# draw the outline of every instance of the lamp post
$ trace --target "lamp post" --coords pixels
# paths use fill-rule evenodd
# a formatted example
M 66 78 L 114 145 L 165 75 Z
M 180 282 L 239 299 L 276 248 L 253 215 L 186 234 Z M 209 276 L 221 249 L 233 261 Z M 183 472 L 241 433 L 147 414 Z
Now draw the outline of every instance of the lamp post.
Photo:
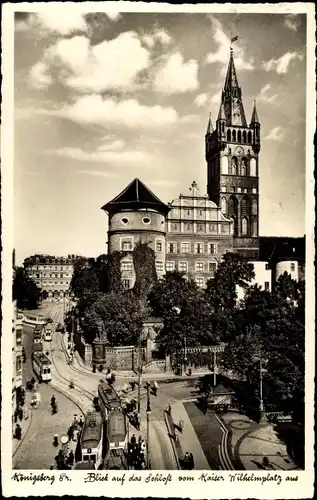
M 267 421 L 266 418 L 263 400 L 263 376 L 262 359 L 262 355 L 260 351 L 259 367 L 260 373 L 260 402 L 259 407 L 260 419 L 260 423 L 264 423 Z
M 69 303 L 71 315 L 71 364 L 73 364 L 74 356 L 74 313 L 73 306 L 72 308 L 70 303 Z M 71 295 L 72 299 L 74 297 L 74 293 L 72 291 Z
M 151 412 L 150 399 L 150 394 L 149 390 L 150 388 L 148 383 L 147 388 L 147 467 L 148 471 L 150 468 L 150 461 L 149 450 L 150 430 L 150 416 Z

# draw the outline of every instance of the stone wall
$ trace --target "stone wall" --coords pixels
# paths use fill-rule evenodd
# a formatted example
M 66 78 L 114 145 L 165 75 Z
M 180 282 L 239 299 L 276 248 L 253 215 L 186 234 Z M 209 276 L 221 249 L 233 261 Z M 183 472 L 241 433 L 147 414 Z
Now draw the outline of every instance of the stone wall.
M 138 348 L 131 346 L 125 347 L 106 347 L 106 367 L 115 370 L 137 370 L 138 366 L 138 361 L 139 355 Z M 146 349 L 142 348 L 141 353 L 142 360 L 144 361 L 146 354 Z
M 83 337 L 79 332 L 75 332 L 74 335 L 74 340 L 75 348 L 86 365 L 91 365 L 92 361 L 92 349 L 91 345 L 86 343 Z

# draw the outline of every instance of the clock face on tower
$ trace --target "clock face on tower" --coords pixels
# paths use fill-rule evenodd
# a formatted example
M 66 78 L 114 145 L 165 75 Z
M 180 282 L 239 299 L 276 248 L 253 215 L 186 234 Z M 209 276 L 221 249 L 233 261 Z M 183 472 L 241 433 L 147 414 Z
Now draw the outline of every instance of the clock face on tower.
M 238 146 L 235 151 L 236 154 L 238 155 L 242 155 L 243 153 L 243 148 L 240 146 Z

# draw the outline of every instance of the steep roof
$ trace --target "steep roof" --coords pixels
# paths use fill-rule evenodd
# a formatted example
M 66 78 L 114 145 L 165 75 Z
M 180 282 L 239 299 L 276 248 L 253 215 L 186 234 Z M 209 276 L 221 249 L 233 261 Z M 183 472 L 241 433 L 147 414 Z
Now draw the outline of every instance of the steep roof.
M 252 113 L 251 122 L 250 122 L 251 124 L 255 123 L 259 123 L 259 122 L 256 106 L 256 101 L 254 101 L 253 111 Z
M 239 84 L 235 68 L 233 53 L 233 49 L 230 49 L 230 56 L 225 82 L 224 89 L 222 95 L 222 101 L 224 108 L 226 118 L 226 122 L 228 126 L 240 126 L 247 127 L 247 124 L 245 116 L 244 109 L 242 101 L 242 93 Z
M 144 208 L 155 210 L 163 214 L 167 214 L 170 208 L 154 195 L 151 190 L 136 177 L 121 193 L 112 200 L 104 205 L 101 209 L 106 211 L 109 213 L 116 213 L 125 210 L 136 210 Z
M 211 112 L 209 115 L 209 119 L 208 121 L 206 135 L 212 134 L 213 131 L 213 127 L 211 119 Z

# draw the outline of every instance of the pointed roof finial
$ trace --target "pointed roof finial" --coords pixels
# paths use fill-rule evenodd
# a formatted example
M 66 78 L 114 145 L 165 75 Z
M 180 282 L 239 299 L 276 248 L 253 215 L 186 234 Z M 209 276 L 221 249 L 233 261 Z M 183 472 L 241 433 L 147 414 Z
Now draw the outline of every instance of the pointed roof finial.
M 211 119 L 211 113 L 209 113 L 209 118 L 207 128 L 206 135 L 212 134 L 213 130 L 213 127 Z
M 253 112 L 252 113 L 251 122 L 250 122 L 251 124 L 258 123 L 259 123 L 259 122 L 256 106 L 256 100 L 254 100 Z
M 226 118 L 224 104 L 222 101 L 221 103 L 218 115 L 217 121 L 222 120 L 226 120 Z

